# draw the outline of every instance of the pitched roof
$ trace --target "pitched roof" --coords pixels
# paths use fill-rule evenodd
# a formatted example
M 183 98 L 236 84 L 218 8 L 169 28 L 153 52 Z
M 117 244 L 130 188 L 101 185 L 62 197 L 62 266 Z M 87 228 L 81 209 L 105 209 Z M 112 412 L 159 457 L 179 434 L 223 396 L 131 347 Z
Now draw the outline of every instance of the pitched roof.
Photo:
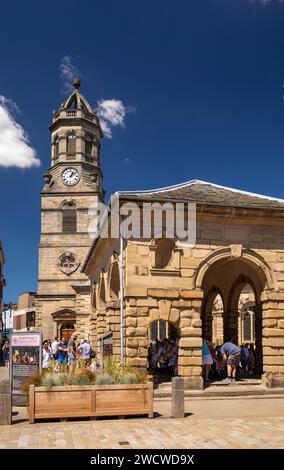
M 119 191 L 115 193 L 121 197 L 129 199 L 167 201 L 184 201 L 225 206 L 262 209 L 284 209 L 284 200 L 278 198 L 252 193 L 245 191 L 231 188 L 200 180 L 195 179 L 184 183 L 168 187 L 158 189 L 142 191 Z

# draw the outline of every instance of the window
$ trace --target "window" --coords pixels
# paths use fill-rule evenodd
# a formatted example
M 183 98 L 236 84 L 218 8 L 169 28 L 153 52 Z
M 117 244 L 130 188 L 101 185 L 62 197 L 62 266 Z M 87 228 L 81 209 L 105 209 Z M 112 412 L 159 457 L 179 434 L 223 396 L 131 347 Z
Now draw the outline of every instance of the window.
M 85 153 L 90 156 L 92 155 L 92 152 L 93 142 L 91 138 L 92 137 L 85 139 Z
M 75 154 L 76 152 L 76 136 L 74 132 L 70 132 L 67 137 L 67 153 L 70 154 Z
M 175 341 L 179 336 L 177 328 L 171 323 L 164 320 L 157 320 L 152 323 L 150 327 L 149 336 L 151 341 L 155 341 L 157 338 L 160 342 L 161 341 L 165 338 L 167 338 L 173 341 Z
M 75 203 L 71 201 L 65 204 L 64 204 L 62 212 L 62 232 L 65 233 L 75 233 L 77 230 L 77 212 Z
M 167 267 L 169 264 L 171 260 L 173 249 L 173 244 L 172 240 L 166 239 L 160 239 L 157 243 L 155 262 L 155 267 L 159 269 L 163 269 Z
M 244 341 L 251 341 L 251 317 L 249 313 L 245 313 L 243 317 L 244 338 Z
M 54 141 L 54 158 L 56 161 L 59 157 L 59 139 L 57 135 Z

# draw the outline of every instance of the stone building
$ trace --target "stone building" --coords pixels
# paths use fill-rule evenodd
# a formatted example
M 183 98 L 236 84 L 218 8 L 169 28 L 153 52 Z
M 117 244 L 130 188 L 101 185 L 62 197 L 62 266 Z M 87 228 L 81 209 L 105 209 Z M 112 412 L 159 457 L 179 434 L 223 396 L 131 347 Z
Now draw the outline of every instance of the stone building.
M 44 186 L 41 196 L 41 232 L 39 250 L 38 290 L 36 300 L 36 327 L 42 331 L 44 338 L 51 338 L 57 335 L 64 335 L 68 337 L 75 328 L 83 333 L 88 328 L 89 316 L 89 305 L 88 294 L 90 290 L 86 276 L 80 272 L 80 268 L 90 247 L 91 241 L 88 231 L 88 212 L 90 207 L 103 198 L 102 179 L 102 173 L 100 167 L 100 140 L 103 134 L 95 111 L 79 92 L 80 82 L 77 78 L 74 82 L 74 91 L 62 105 L 58 111 L 54 111 L 52 122 L 50 126 L 51 138 L 51 165 L 44 177 Z
M 89 232 L 89 207 L 103 199 L 102 176 L 100 165 L 100 141 L 102 133 L 96 113 L 78 91 L 79 82 L 75 81 L 75 90 L 54 115 L 50 128 L 52 141 L 51 167 L 45 175 L 45 184 L 42 194 L 42 224 L 39 257 L 39 277 L 36 304 L 36 326 L 42 330 L 45 338 L 58 334 L 67 336 L 76 328 L 80 338 L 88 336 L 102 361 L 104 354 L 111 353 L 118 358 L 122 356 L 138 367 L 147 367 L 147 347 L 150 340 L 167 336 L 179 341 L 179 374 L 185 378 L 185 387 L 203 388 L 201 360 L 202 337 L 209 337 L 221 343 L 228 334 L 237 342 L 254 341 L 256 348 L 256 370 L 274 385 L 284 386 L 284 201 L 196 180 L 171 187 L 149 191 L 116 192 L 120 206 L 134 204 L 141 212 L 145 204 L 184 203 L 196 204 L 196 241 L 191 247 L 176 238 L 165 237 L 162 224 L 160 237 L 147 238 L 140 235 L 126 239 L 110 235 L 91 240 Z
M 259 374 L 264 373 L 264 379 L 273 374 L 273 385 L 284 385 L 284 201 L 228 188 L 196 180 L 187 183 L 159 190 L 136 192 L 119 192 L 120 203 L 137 203 L 141 208 L 144 203 L 187 202 L 196 203 L 196 244 L 191 247 L 184 246 L 180 241 L 165 238 L 148 240 L 141 238 L 125 240 L 122 255 L 124 276 L 123 285 L 123 314 L 124 354 L 135 366 L 147 367 L 147 347 L 153 330 L 156 335 L 160 328 L 163 335 L 170 335 L 179 337 L 179 374 L 184 376 L 187 387 L 201 388 L 203 384 L 201 374 L 201 354 L 202 336 L 212 338 L 214 303 L 218 295 L 222 305 L 217 308 L 223 337 L 228 335 L 239 342 L 240 314 L 253 311 L 256 352 L 256 369 Z M 92 303 L 90 317 L 93 341 L 98 343 L 98 352 L 102 351 L 105 338 L 114 355 L 120 356 L 120 300 L 119 240 L 110 238 L 99 238 L 93 244 L 84 263 L 83 272 L 91 279 Z

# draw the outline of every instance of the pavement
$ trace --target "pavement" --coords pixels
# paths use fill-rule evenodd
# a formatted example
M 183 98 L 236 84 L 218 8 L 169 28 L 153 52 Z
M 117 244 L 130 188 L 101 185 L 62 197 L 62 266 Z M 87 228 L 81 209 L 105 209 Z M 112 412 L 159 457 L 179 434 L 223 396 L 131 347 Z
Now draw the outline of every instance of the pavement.
M 22 407 L 13 407 L 13 424 L 0 427 L 0 449 L 103 449 L 246 449 L 284 449 L 284 395 L 237 397 L 188 397 L 185 401 L 185 419 L 171 419 L 171 400 L 167 398 L 154 399 L 154 419 L 139 417 L 120 419 L 107 419 L 99 418 L 95 421 L 85 420 L 70 420 L 66 422 L 54 421 L 41 421 L 30 425 L 27 420 L 27 410 Z
M 94 421 L 84 420 L 72 420 L 65 422 L 53 421 L 39 422 L 29 425 L 25 408 L 14 408 L 13 415 L 13 424 L 9 426 L 1 426 L 0 439 L 0 449 L 35 449 L 39 448 L 52 449 L 133 449 L 241 449 L 251 448 L 258 449 L 284 449 L 284 398 L 259 398 L 238 399 L 234 398 L 225 399 L 207 398 L 206 400 L 198 398 L 187 399 L 185 403 L 185 419 L 171 419 L 171 402 L 167 400 L 155 400 L 154 404 L 155 418 L 98 419 Z

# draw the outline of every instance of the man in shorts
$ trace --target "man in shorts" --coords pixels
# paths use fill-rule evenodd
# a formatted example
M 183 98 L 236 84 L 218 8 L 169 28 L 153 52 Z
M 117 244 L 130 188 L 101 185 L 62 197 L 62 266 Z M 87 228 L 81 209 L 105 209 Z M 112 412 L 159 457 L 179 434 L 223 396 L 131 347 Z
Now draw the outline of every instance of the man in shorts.
M 226 342 L 221 347 L 220 351 L 223 357 L 223 360 L 226 361 L 227 365 L 227 377 L 224 382 L 229 383 L 235 383 L 236 381 L 236 371 L 240 361 L 241 355 L 241 353 L 239 347 L 234 344 L 231 339 L 232 338 L 228 338 Z

